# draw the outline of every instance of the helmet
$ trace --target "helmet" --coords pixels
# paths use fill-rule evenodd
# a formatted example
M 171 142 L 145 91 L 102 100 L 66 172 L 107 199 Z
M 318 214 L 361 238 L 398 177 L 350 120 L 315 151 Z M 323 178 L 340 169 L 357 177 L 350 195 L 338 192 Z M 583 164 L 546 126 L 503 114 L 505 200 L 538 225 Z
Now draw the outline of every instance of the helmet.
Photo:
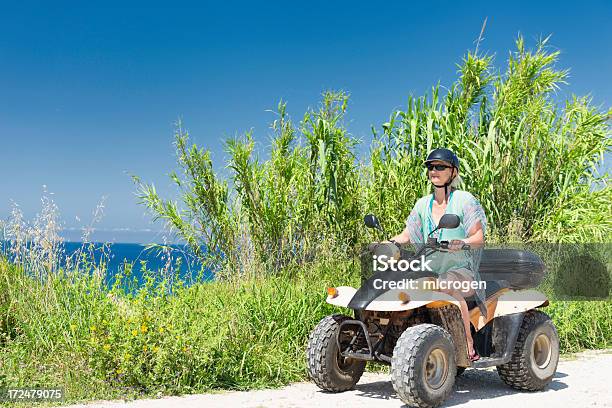
M 454 167 L 459 171 L 459 160 L 457 156 L 451 150 L 444 148 L 438 148 L 431 151 L 427 157 L 427 158 L 423 164 L 425 167 L 429 162 L 436 161 L 442 161 L 450 163 Z

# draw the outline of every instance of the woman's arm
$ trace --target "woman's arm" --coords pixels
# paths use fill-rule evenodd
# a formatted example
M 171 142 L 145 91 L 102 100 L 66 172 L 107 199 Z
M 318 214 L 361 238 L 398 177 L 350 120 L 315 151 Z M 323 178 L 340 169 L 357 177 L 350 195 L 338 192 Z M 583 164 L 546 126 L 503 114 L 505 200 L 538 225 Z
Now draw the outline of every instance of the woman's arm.
M 485 243 L 485 234 L 487 222 L 484 210 L 478 200 L 472 196 L 466 203 L 463 209 L 463 223 L 466 229 L 467 237 L 462 240 L 453 240 L 451 243 L 451 249 L 461 249 L 461 245 L 466 244 L 479 246 Z
M 455 239 L 450 241 L 449 249 L 454 250 L 461 250 L 463 245 L 466 244 L 473 246 L 479 246 L 484 244 L 484 234 L 482 224 L 479 222 L 477 222 L 468 233 L 468 237 L 461 240 Z
M 468 233 L 468 237 L 467 238 L 463 240 L 466 244 L 483 244 L 484 242 L 484 234 L 482 226 L 483 225 L 479 222 L 478 222 L 474 224 L 474 225 Z
M 410 243 L 410 235 L 408 227 L 406 227 L 401 233 L 391 238 L 390 241 L 394 241 L 402 245 Z
M 418 204 L 415 205 L 408 217 L 405 224 L 405 229 L 399 234 L 390 239 L 402 245 L 412 243 L 416 243 L 423 242 L 422 231 L 422 226 L 421 219 L 418 212 L 417 207 Z

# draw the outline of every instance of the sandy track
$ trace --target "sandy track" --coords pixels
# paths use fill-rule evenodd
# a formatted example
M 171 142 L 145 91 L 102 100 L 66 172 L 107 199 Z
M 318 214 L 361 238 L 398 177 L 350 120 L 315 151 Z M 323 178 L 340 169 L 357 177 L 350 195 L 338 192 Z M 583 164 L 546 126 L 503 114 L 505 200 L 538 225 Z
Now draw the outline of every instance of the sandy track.
M 454 392 L 443 406 L 448 407 L 492 408 L 565 407 L 612 407 L 612 350 L 605 351 L 591 351 L 578 354 L 570 358 L 564 358 L 559 364 L 554 380 L 545 391 L 530 393 L 519 392 L 511 389 L 501 382 L 495 370 L 468 370 L 457 379 Z M 193 395 L 181 397 L 171 397 L 127 402 L 115 401 L 98 402 L 84 405 L 74 405 L 70 408 L 161 408 L 178 407 L 182 408 L 209 407 L 227 408 L 232 407 L 345 407 L 356 408 L 361 407 L 376 408 L 404 406 L 394 393 L 388 375 L 365 373 L 354 390 L 337 394 L 321 392 L 313 383 L 296 383 L 280 389 Z

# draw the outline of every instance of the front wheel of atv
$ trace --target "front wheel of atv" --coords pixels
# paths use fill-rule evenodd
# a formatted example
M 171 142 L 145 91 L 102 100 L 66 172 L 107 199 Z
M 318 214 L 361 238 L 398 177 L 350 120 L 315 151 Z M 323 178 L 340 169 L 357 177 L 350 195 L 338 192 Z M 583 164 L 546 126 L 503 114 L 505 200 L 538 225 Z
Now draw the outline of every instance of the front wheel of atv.
M 559 358 L 559 339 L 556 329 L 548 315 L 538 310 L 533 310 L 526 313 L 523 320 L 511 359 L 508 363 L 496 367 L 500 377 L 506 384 L 518 390 L 535 391 L 545 388 L 550 382 L 555 374 Z
M 452 390 L 457 370 L 455 359 L 455 349 L 450 334 L 441 327 L 430 324 L 423 324 L 407 328 L 397 341 L 393 353 L 391 367 L 391 375 L 393 387 L 402 401 L 407 405 L 426 408 L 438 406 L 446 399 Z
M 317 386 L 326 391 L 337 392 L 345 391 L 353 388 L 362 375 L 366 365 L 365 361 L 342 357 L 339 352 L 336 340 L 338 333 L 340 322 L 351 318 L 347 316 L 336 314 L 335 315 L 324 317 L 310 334 L 307 349 L 307 367 L 310 378 L 314 381 Z

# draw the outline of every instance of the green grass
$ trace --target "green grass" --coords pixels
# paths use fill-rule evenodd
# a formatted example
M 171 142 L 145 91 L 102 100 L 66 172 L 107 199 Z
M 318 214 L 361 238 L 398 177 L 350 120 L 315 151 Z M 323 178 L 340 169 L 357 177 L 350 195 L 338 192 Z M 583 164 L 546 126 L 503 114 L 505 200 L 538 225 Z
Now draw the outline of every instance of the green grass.
M 330 285 L 357 285 L 359 280 L 350 263 L 339 262 L 322 262 L 298 273 L 260 278 L 247 278 L 240 282 L 222 281 L 196 284 L 186 288 L 176 283 L 171 296 L 163 284 L 154 284 L 153 279 L 135 295 L 126 294 L 119 290 L 105 291 L 96 279 L 77 274 L 64 274 L 42 284 L 25 277 L 21 270 L 0 261 L 0 309 L 2 316 L 0 350 L 0 388 L 8 386 L 64 386 L 69 401 L 107 398 L 153 396 L 160 392 L 166 395 L 202 392 L 218 389 L 247 389 L 278 386 L 306 378 L 304 351 L 308 333 L 323 316 L 341 310 L 325 303 L 325 288 Z M 559 331 L 563 352 L 573 352 L 586 348 L 612 348 L 612 301 L 593 302 L 554 302 L 545 310 L 552 316 Z
M 332 285 L 331 273 L 302 274 L 291 278 L 278 276 L 263 279 L 251 278 L 238 283 L 225 281 L 197 284 L 190 287 L 174 287 L 174 295 L 166 295 L 163 286 L 147 285 L 135 296 L 101 290 L 95 279 L 77 275 L 66 275 L 41 284 L 23 276 L 20 270 L 5 263 L 0 263 L 0 307 L 2 314 L 2 340 L 0 344 L 0 388 L 7 386 L 63 385 L 70 400 L 131 396 L 199 392 L 215 389 L 245 389 L 279 385 L 305 378 L 304 348 L 308 333 L 321 317 L 334 311 L 324 302 L 326 286 Z M 346 284 L 355 284 L 355 276 L 346 271 Z M 343 272 L 334 267 L 333 273 L 340 277 Z
M 550 306 L 544 309 L 552 318 L 557 328 L 560 339 L 561 349 L 563 353 L 568 353 L 580 351 L 586 349 L 606 349 L 612 347 L 612 302 L 609 300 L 602 300 L 598 301 L 553 301 Z

